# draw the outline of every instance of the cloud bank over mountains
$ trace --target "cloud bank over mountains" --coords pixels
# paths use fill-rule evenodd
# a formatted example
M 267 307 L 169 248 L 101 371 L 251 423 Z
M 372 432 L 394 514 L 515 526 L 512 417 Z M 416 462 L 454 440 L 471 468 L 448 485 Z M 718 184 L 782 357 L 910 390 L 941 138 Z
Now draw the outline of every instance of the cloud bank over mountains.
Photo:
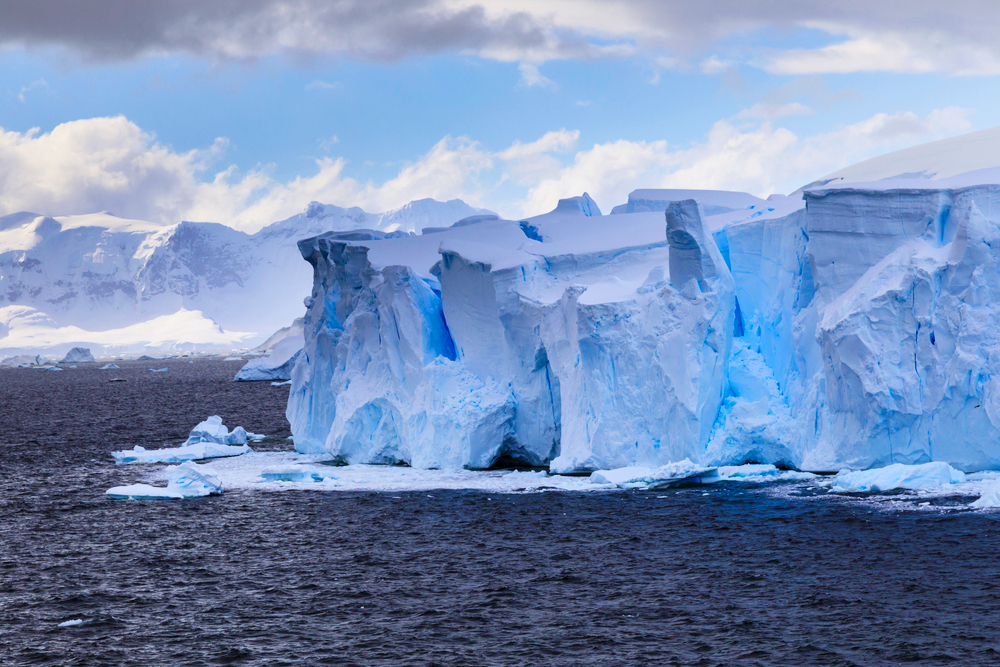
M 178 153 L 123 116 L 80 120 L 58 125 L 49 133 L 0 131 L 0 215 L 25 210 L 50 216 L 109 211 L 118 216 L 170 224 L 183 220 L 220 222 L 249 232 L 302 211 L 310 201 L 362 208 L 372 212 L 390 210 L 418 198 L 461 199 L 515 218 L 549 211 L 558 199 L 588 191 L 605 209 L 624 201 L 634 187 L 673 187 L 739 190 L 762 196 L 776 192 L 787 193 L 814 178 L 874 154 L 969 129 L 968 110 L 949 106 L 921 116 L 908 112 L 882 114 L 820 134 L 802 137 L 769 121 L 736 117 L 715 122 L 704 142 L 679 147 L 664 141 L 614 141 L 579 147 L 579 131 L 564 129 L 548 132 L 534 141 L 492 149 L 469 137 L 444 137 L 384 182 L 360 182 L 350 176 L 350 164 L 342 158 L 318 159 L 313 174 L 279 182 L 266 164 L 246 172 L 225 165 L 227 142 L 223 137 L 202 149 Z
M 555 59 L 619 57 L 637 54 L 663 66 L 701 65 L 703 69 L 724 69 L 727 62 L 745 63 L 779 74 L 872 72 L 943 73 L 957 76 L 1000 74 L 1000 15 L 993 0 L 953 0 L 945 5 L 936 0 L 839 1 L 720 0 L 710 3 L 670 0 L 342 0 L 333 3 L 320 0 L 116 0 L 104 3 L 105 12 L 72 0 L 8 3 L 0 27 L 0 44 L 33 47 L 67 47 L 88 59 L 113 60 L 179 53 L 214 59 L 242 60 L 280 54 L 303 58 L 332 55 L 391 62 L 405 57 L 457 52 L 508 62 L 540 63 Z M 814 35 L 816 44 L 781 47 L 761 44 L 754 35 L 783 35 L 799 31 Z M 722 59 L 712 51 L 733 42 L 740 44 Z

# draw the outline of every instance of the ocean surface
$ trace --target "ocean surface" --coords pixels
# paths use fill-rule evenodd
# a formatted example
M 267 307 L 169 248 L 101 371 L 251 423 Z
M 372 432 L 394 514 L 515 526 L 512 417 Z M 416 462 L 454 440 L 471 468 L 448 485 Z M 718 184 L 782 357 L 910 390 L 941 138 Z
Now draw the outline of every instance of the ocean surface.
M 189 501 L 116 501 L 105 498 L 106 488 L 141 480 L 149 467 L 114 465 L 110 450 L 180 443 L 195 424 L 211 414 L 269 437 L 257 450 L 288 450 L 284 387 L 230 381 L 241 362 L 174 360 L 120 363 L 122 370 L 101 372 L 93 363 L 60 372 L 0 368 L 0 665 L 471 665 L 999 665 L 1000 656 L 1000 513 L 882 511 L 856 499 L 817 495 L 809 484 L 722 486 L 661 491 L 499 494 L 471 491 L 369 493 L 233 490 L 221 496 Z M 82 625 L 58 627 L 77 618 Z

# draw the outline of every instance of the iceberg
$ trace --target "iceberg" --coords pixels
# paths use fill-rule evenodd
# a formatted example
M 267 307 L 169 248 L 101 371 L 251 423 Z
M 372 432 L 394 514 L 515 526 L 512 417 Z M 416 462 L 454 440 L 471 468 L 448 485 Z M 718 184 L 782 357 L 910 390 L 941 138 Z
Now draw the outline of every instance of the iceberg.
M 300 335 L 292 335 L 282 339 L 276 343 L 269 356 L 249 360 L 235 376 L 234 381 L 286 381 L 291 379 L 291 373 L 295 363 L 304 346 L 304 338 Z
M 77 363 L 92 362 L 96 361 L 89 348 L 78 347 L 74 347 L 67 353 L 60 363 Z
M 5 358 L 0 362 L 0 367 L 10 367 L 25 368 L 43 364 L 44 362 L 40 356 L 19 355 L 16 356 Z
M 99 370 L 116 370 L 121 368 L 117 365 L 113 363 L 109 363 L 99 368 L 101 369 Z
M 216 474 L 206 466 L 187 462 L 180 465 L 167 468 L 165 473 L 168 481 L 167 487 L 156 487 L 145 484 L 135 484 L 110 488 L 106 493 L 110 498 L 143 500 L 158 499 L 182 499 L 217 495 L 223 492 L 222 484 Z
M 249 435 L 243 427 L 238 426 L 230 432 L 222 422 L 221 416 L 212 416 L 196 425 L 183 445 L 188 446 L 204 443 L 224 445 L 245 445 Z
M 629 204 L 606 217 L 587 194 L 561 200 L 552 212 L 516 221 L 487 216 L 405 237 L 367 229 L 325 234 L 300 241 L 299 247 L 315 278 L 303 325 L 303 349 L 293 364 L 287 413 L 298 452 L 360 464 L 406 463 L 416 468 L 487 469 L 500 459 L 564 474 L 639 468 L 650 471 L 686 460 L 702 468 L 769 465 L 776 476 L 856 470 L 941 463 L 958 472 L 1000 468 L 1000 306 L 1000 167 L 956 172 L 957 152 L 937 148 L 948 162 L 934 178 L 933 160 L 921 158 L 919 178 L 903 170 L 895 177 L 863 183 L 833 177 L 787 197 L 704 191 L 634 191 Z M 899 160 L 884 160 L 857 173 L 897 169 Z
M 982 491 L 979 499 L 970 503 L 970 507 L 976 509 L 981 509 L 996 508 L 1000 507 L 1000 480 L 996 480 Z
M 717 468 L 700 466 L 685 458 L 685 460 L 665 465 L 655 469 L 638 466 L 632 466 L 611 470 L 594 471 L 589 480 L 594 484 L 613 485 L 620 488 L 640 488 L 652 490 L 684 485 L 709 483 L 716 480 L 718 473 Z

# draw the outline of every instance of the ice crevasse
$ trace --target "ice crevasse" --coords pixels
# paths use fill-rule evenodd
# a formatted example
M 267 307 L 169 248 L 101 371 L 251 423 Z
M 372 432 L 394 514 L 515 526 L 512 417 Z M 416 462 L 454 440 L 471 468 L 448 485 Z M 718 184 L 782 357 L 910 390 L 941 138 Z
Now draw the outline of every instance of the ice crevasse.
M 729 465 L 752 461 L 818 471 L 943 461 L 963 471 L 1000 466 L 1000 302 L 1000 169 L 987 169 L 935 181 L 896 179 L 856 184 L 839 182 L 764 201 L 739 192 L 638 190 L 634 205 L 604 217 L 588 195 L 562 200 L 553 212 L 518 222 L 483 216 L 413 236 L 362 230 L 326 234 L 298 243 L 315 272 L 305 320 L 304 349 L 295 364 L 287 412 L 297 450 L 354 463 L 403 463 L 422 468 L 486 468 L 502 457 L 564 473 L 635 466 L 656 467 L 687 458 L 700 465 Z

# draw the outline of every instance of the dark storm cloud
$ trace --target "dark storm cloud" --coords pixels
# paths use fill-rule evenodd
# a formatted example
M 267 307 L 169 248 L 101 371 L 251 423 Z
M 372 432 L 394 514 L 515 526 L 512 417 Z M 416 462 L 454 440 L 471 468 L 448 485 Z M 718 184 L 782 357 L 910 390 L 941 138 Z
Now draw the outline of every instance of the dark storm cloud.
M 813 25 L 830 32 L 856 31 L 910 35 L 918 48 L 927 38 L 930 48 L 941 49 L 950 41 L 996 53 L 995 35 L 1000 26 L 1000 13 L 994 0 L 835 0 L 607 0 L 608 27 L 599 19 L 577 24 L 575 8 L 540 1 L 521 4 L 522 12 L 504 11 L 505 2 L 482 1 L 495 10 L 487 13 L 482 6 L 446 7 L 438 0 L 13 0 L 0 0 L 0 44 L 32 46 L 56 45 L 69 48 L 90 58 L 116 60 L 156 53 L 183 52 L 215 58 L 248 58 L 275 53 L 310 55 L 336 53 L 377 60 L 395 60 L 409 55 L 467 51 L 505 60 L 543 60 L 555 57 L 585 57 L 624 51 L 606 50 L 588 40 L 634 40 L 646 47 L 690 54 L 706 48 L 719 39 L 764 28 L 781 30 Z M 594 0 L 584 8 L 593 15 Z
M 338 52 L 379 60 L 392 60 L 409 55 L 468 50 L 518 54 L 543 53 L 559 56 L 587 55 L 593 48 L 579 37 L 554 37 L 552 32 L 527 13 L 515 13 L 491 19 L 480 6 L 449 11 L 430 0 L 185 0 L 103 0 L 95 3 L 70 0 L 7 0 L 0 11 L 0 43 L 27 46 L 64 46 L 99 60 L 127 59 L 153 53 L 182 52 L 211 57 L 247 58 L 274 53 L 316 54 Z

